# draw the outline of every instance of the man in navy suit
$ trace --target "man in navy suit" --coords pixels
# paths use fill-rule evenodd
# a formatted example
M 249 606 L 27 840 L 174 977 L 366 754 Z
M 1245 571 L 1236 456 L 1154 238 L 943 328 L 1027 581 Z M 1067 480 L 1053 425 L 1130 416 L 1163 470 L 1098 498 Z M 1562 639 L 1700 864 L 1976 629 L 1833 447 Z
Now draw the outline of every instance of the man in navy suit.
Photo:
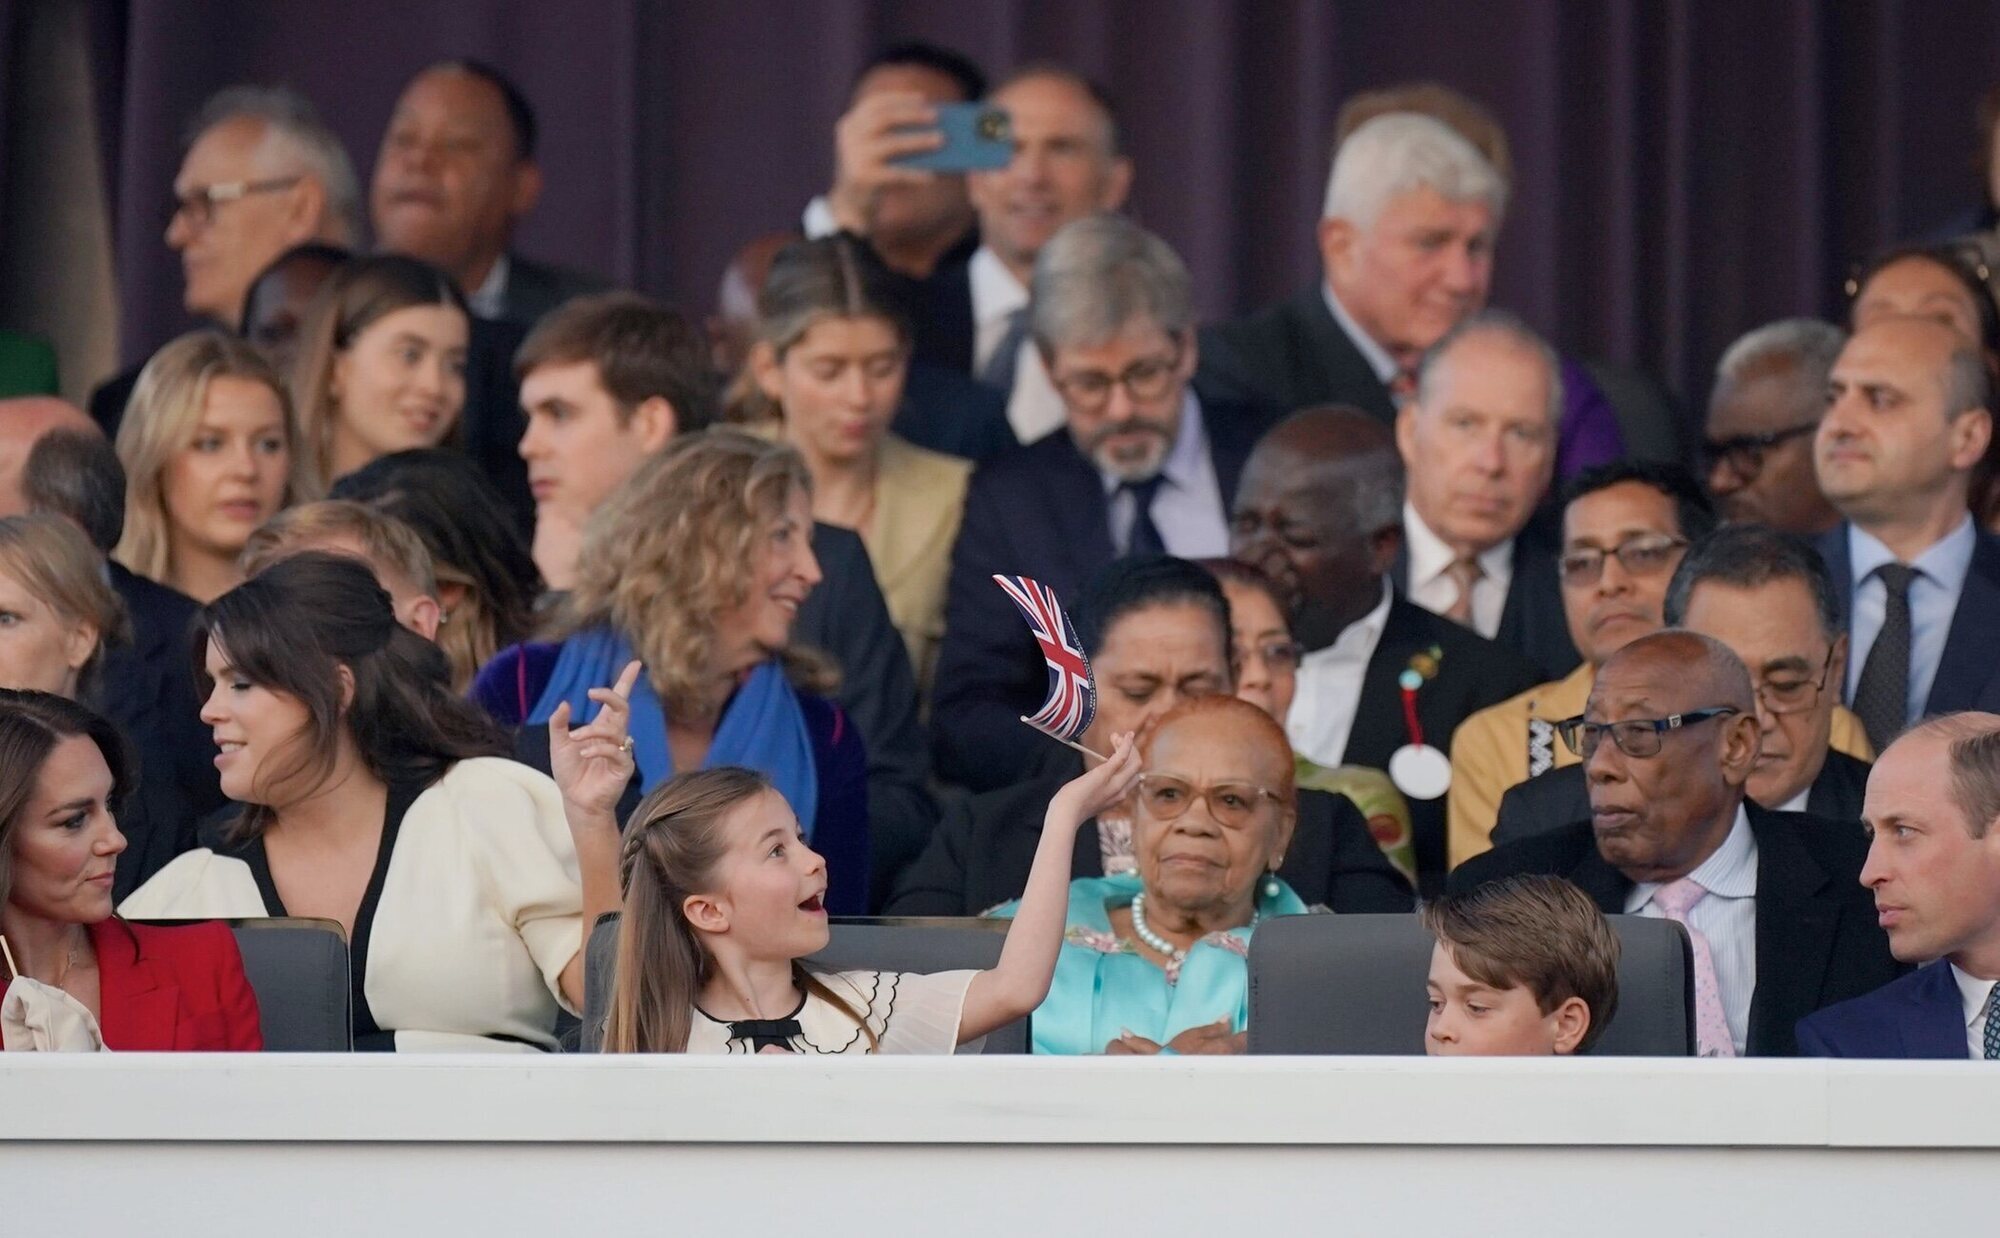
M 1893 744 L 1876 764 L 1869 780 L 1864 815 L 1872 840 L 1860 881 L 1873 892 L 1877 913 L 1896 958 L 1908 962 L 1930 961 L 1919 970 L 1867 995 L 1826 1008 L 1802 1020 L 1796 1029 L 1801 1052 L 1814 1057 L 2000 1059 L 2000 1019 L 1993 1018 L 1992 1001 L 2000 969 L 2000 819 L 2000 715 L 1967 712 L 1930 719 Z
M 1875 323 L 1853 335 L 1833 367 L 1829 385 L 1831 401 L 1815 439 L 1815 465 L 1822 491 L 1846 519 L 1818 543 L 1842 601 L 1852 644 L 1845 695 L 1878 751 L 1913 721 L 1928 714 L 2000 705 L 2000 660 L 1993 657 L 1994 633 L 2000 630 L 2000 539 L 1977 529 L 1968 511 L 1969 484 L 1992 435 L 1988 375 L 1978 346 L 1943 324 L 1912 317 Z
M 1404 545 L 1396 564 L 1395 583 L 1414 603 L 1528 654 L 1547 680 L 1562 679 L 1582 661 L 1567 628 L 1554 539 L 1529 525 L 1552 480 L 1563 404 L 1559 359 L 1544 341 L 1511 313 L 1485 309 L 1454 328 L 1426 354 L 1419 370 L 1415 398 L 1401 407 L 1394 427 L 1408 482 L 1403 511 Z
M 980 791 L 1018 782 L 1048 745 L 1018 719 L 1037 710 L 1046 692 L 1047 668 L 1019 612 L 991 578 L 994 574 L 1026 574 L 1070 601 L 1096 571 L 1122 555 L 1167 553 L 1190 559 L 1223 556 L 1229 549 L 1228 507 L 1260 424 L 1253 414 L 1196 400 L 1187 383 L 1197 363 L 1192 289 L 1188 271 L 1166 243 L 1122 217 L 1104 213 L 1069 224 L 1042 248 L 1034 270 L 1032 340 L 1065 405 L 1066 424 L 1030 445 L 987 462 L 972 477 L 951 568 L 934 706 L 936 767 L 940 776 Z

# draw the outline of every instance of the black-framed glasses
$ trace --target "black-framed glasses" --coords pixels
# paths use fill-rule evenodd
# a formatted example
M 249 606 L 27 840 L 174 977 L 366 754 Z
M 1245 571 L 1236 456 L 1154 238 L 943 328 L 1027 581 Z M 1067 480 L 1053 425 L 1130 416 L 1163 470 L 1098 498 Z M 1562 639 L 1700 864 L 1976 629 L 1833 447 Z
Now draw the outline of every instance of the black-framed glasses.
M 1764 466 L 1767 453 L 1785 443 L 1817 431 L 1819 421 L 1767 433 L 1738 435 L 1723 439 L 1705 441 L 1701 448 L 1706 471 L 1711 472 L 1719 465 L 1726 466 L 1738 478 L 1746 482 L 1755 478 Z
M 219 204 L 258 194 L 282 191 L 297 185 L 304 177 L 296 175 L 288 177 L 223 182 L 206 186 L 174 199 L 169 221 L 185 216 L 192 226 L 202 227 L 210 223 Z
M 1158 400 L 1169 393 L 1177 376 L 1182 350 L 1177 344 L 1171 352 L 1163 356 L 1146 357 L 1133 362 L 1116 375 L 1088 370 L 1050 378 L 1058 392 L 1077 410 L 1088 413 L 1099 410 L 1108 404 L 1114 387 L 1123 386 L 1130 399 L 1136 403 Z
M 1223 782 L 1201 787 L 1177 775 L 1144 772 L 1138 779 L 1139 802 L 1153 820 L 1164 822 L 1175 820 L 1184 815 L 1197 800 L 1206 800 L 1210 814 L 1217 823 L 1227 828 L 1241 828 L 1253 822 L 1259 801 L 1267 799 L 1282 806 L 1285 801 L 1277 793 L 1259 785 L 1243 782 Z
M 1803 712 L 1811 708 L 1828 683 L 1834 649 L 1830 645 L 1817 679 L 1807 678 L 1778 680 L 1766 679 L 1756 685 L 1756 695 L 1766 711 L 1774 715 L 1785 715 Z
M 1671 567 L 1678 551 L 1689 543 L 1685 539 L 1662 534 L 1642 534 L 1624 540 L 1614 548 L 1580 547 L 1564 551 L 1559 561 L 1561 578 L 1565 584 L 1593 585 L 1601 578 L 1605 559 L 1614 555 L 1628 574 L 1643 576 L 1655 575 Z
M 1605 735 L 1609 733 L 1619 751 L 1630 757 L 1646 758 L 1658 755 L 1668 732 L 1739 712 L 1735 707 L 1721 706 L 1684 712 L 1657 719 L 1635 719 L 1609 723 L 1590 722 L 1580 715 L 1554 724 L 1566 747 L 1586 762 L 1592 759 Z

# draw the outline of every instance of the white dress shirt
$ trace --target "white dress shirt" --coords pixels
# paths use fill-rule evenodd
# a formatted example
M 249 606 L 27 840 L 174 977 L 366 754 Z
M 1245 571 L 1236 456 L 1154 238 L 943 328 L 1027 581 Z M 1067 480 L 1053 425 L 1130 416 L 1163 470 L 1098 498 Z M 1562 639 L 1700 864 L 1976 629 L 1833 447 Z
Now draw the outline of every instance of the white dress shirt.
M 1776 811 L 1789 812 L 1804 812 L 1809 811 L 1808 804 L 1811 787 L 1810 783 L 1808 786 L 1800 791 L 1784 804 L 1777 807 Z
M 1969 513 L 1958 526 L 1908 564 L 1917 572 L 1910 584 L 1911 641 L 1906 721 L 1923 717 L 1978 539 Z M 1866 658 L 1885 619 L 1886 587 L 1879 577 L 1871 575 L 1879 566 L 1897 561 L 1897 556 L 1874 536 L 1849 523 L 1847 530 L 1849 554 L 1854 584 L 1850 624 L 1851 646 L 1847 674 L 1847 701 L 1852 702 Z
M 1191 391 L 1184 395 L 1175 444 L 1161 466 L 1162 485 L 1154 494 L 1150 512 L 1168 553 L 1184 559 L 1223 557 L 1229 553 L 1228 524 L 1198 402 Z M 1109 500 L 1109 521 L 1113 545 L 1127 551 L 1136 517 L 1136 496 L 1120 490 L 1121 480 L 1100 470 L 1100 477 Z
M 1328 309 L 1341 329 L 1355 346 L 1376 376 L 1386 387 L 1399 372 L 1399 367 L 1387 351 L 1352 318 L 1329 284 L 1322 284 L 1322 290 Z
M 1458 556 L 1431 530 L 1407 499 L 1402 510 L 1408 565 L 1408 595 L 1410 600 L 1435 614 L 1445 615 L 1458 600 L 1459 584 L 1448 571 Z M 1510 538 L 1475 556 L 1482 574 L 1472 587 L 1472 627 L 1482 636 L 1492 640 L 1498 632 L 1511 581 L 1513 542 Z
M 1332 645 L 1304 654 L 1298 670 L 1296 695 L 1285 723 L 1294 751 L 1323 766 L 1333 768 L 1343 764 L 1365 674 L 1377 646 L 1391 605 L 1392 591 L 1385 578 L 1380 602 L 1366 615 L 1343 630 Z
M 1985 1056 L 1985 1035 L 1996 981 L 1976 978 L 1963 971 L 1955 964 L 1948 964 L 1961 995 L 1966 1020 L 1969 1055 L 1972 1059 L 1983 1060 Z
M 1689 924 L 1707 939 L 1733 1044 L 1738 1057 L 1746 1051 L 1749 1012 L 1756 984 L 1756 890 L 1758 871 L 1758 851 L 1745 809 L 1740 804 L 1733 826 L 1720 847 L 1687 875 L 1709 892 L 1686 913 Z M 1627 895 L 1625 913 L 1665 919 L 1653 898 L 1663 883 L 1641 883 Z
M 1029 306 L 1029 291 L 987 246 L 981 244 L 969 262 L 969 277 L 975 334 L 973 375 L 981 375 L 1008 333 L 1012 314 Z M 1028 445 L 1067 423 L 1066 409 L 1044 366 L 1040 353 L 1030 340 L 1024 339 L 1017 353 L 1013 385 L 1006 414 L 1019 442 Z
M 507 287 L 510 273 L 509 257 L 503 252 L 495 260 L 482 284 L 476 290 L 468 290 L 466 297 L 468 307 L 474 316 L 485 319 L 497 319 L 504 316 Z

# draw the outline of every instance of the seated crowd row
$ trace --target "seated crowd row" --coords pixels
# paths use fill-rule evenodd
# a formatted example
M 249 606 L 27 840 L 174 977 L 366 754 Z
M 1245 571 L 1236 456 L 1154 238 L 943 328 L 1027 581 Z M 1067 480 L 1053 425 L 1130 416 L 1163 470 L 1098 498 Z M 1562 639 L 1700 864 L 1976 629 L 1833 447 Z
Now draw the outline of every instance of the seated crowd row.
M 1309 911 L 1409 913 L 1420 890 L 1441 942 L 1429 1048 L 1479 1042 L 1461 1026 L 1524 985 L 1541 1047 L 1587 1047 L 1605 927 L 1568 906 L 1678 920 L 1692 941 L 1701 1052 L 1980 1056 L 2000 956 L 2000 738 L 2000 541 L 1987 532 L 2000 312 L 1958 248 L 1896 250 L 1856 279 L 1852 331 L 1799 319 L 1753 331 L 1723 358 L 1709 409 L 1707 486 L 1677 463 L 1631 459 L 1645 419 L 1607 396 L 1611 371 L 1563 359 L 1514 316 L 1483 307 L 1507 186 L 1504 135 L 1468 101 L 1436 91 L 1387 92 L 1349 117 L 1329 175 L 1320 286 L 1272 312 L 1198 331 L 1190 275 L 1166 243 L 1115 213 L 1132 174 L 1104 97 L 1067 70 L 1026 69 L 988 95 L 1014 119 L 1015 163 L 961 179 L 895 169 L 934 102 L 982 93 L 952 57 L 905 48 L 870 68 L 840 129 L 837 182 L 796 239 L 736 271 L 755 304 L 741 335 L 618 291 L 571 298 L 524 324 L 489 295 L 533 267 L 505 254 L 508 214 L 473 268 L 424 247 L 362 257 L 309 241 L 327 135 L 296 99 L 225 91 L 197 123 L 170 239 L 188 260 L 190 305 L 229 324 L 166 344 L 99 419 L 45 400 L 0 406 L 13 472 L 0 525 L 0 673 L 8 698 L 0 920 L 19 972 L 80 1005 L 112 1048 L 159 1047 L 113 1011 L 145 959 L 228 955 L 220 937 L 129 921 L 307 915 L 338 921 L 352 943 L 355 1043 L 366 1048 L 555 1047 L 561 1010 L 581 1009 L 585 926 L 624 909 L 607 1044 L 615 1048 L 948 1048 L 1032 1011 L 1040 1051 L 1239 1051 L 1248 940 L 1263 918 Z M 376 174 L 377 229 L 417 211 L 453 124 L 499 136 L 497 169 L 532 169 L 533 114 L 492 69 L 453 61 L 407 88 Z M 804 971 L 832 913 L 1014 917 L 999 967 L 927 980 Z M 1099 694 L 1083 757 L 1022 725 L 1046 691 L 1047 665 L 994 575 L 1028 575 L 1071 601 Z M 240 971 L 170 1039 L 243 1047 L 256 1034 Z M 1555 963 L 1492 926 L 1515 914 L 1566 926 Z M 1899 1031 L 1898 993 L 1930 1022 Z M 239 270 L 234 301 L 203 282 Z

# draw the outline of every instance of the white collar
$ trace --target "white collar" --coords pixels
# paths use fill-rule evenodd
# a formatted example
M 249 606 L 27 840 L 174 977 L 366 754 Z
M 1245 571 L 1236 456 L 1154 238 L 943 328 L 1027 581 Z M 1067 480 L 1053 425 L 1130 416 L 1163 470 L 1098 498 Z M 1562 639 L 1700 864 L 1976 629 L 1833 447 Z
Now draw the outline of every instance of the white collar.
M 1386 385 L 1398 374 L 1400 368 L 1389 353 L 1364 329 L 1354 320 L 1328 283 L 1323 283 L 1322 291 L 1329 310 L 1336 322 L 1368 363 L 1378 380 Z
M 1724 898 L 1754 898 L 1756 893 L 1757 867 L 1757 848 L 1745 807 L 1740 802 L 1732 827 L 1720 846 L 1686 876 L 1711 894 Z M 1634 910 L 1645 906 L 1665 883 L 1648 882 L 1636 884 L 1627 909 Z
M 1953 963 L 1947 963 L 1960 992 L 1966 1025 L 1970 1027 L 1986 1009 L 1996 982 L 1972 976 Z
M 1951 594 L 1962 590 L 1977 544 L 1977 535 L 1969 512 L 1952 530 L 1913 559 L 1907 564 Z M 1857 585 L 1881 566 L 1898 561 L 1897 556 L 1875 536 L 1850 522 L 1848 526 L 1851 578 Z
M 1403 507 L 1403 519 L 1408 561 L 1408 584 L 1413 590 L 1443 575 L 1457 558 L 1456 554 L 1423 520 L 1411 502 L 1406 497 Z M 1510 580 L 1513 542 L 1511 538 L 1498 543 L 1474 556 L 1486 578 L 1502 582 Z
M 468 291 L 466 299 L 469 308 L 475 316 L 486 318 L 498 318 L 504 314 L 506 292 L 510 274 L 510 263 L 508 255 L 503 251 L 495 260 L 478 289 Z
M 1363 617 L 1344 628 L 1331 645 L 1304 654 L 1301 659 L 1301 669 L 1310 669 L 1321 664 L 1349 660 L 1358 649 L 1372 650 L 1385 623 L 1394 593 L 1386 577 L 1381 581 L 1382 597 L 1375 607 Z
M 975 325 L 981 325 L 1006 317 L 1029 304 L 1029 291 L 988 246 L 983 244 L 975 252 L 969 262 L 968 272 Z

